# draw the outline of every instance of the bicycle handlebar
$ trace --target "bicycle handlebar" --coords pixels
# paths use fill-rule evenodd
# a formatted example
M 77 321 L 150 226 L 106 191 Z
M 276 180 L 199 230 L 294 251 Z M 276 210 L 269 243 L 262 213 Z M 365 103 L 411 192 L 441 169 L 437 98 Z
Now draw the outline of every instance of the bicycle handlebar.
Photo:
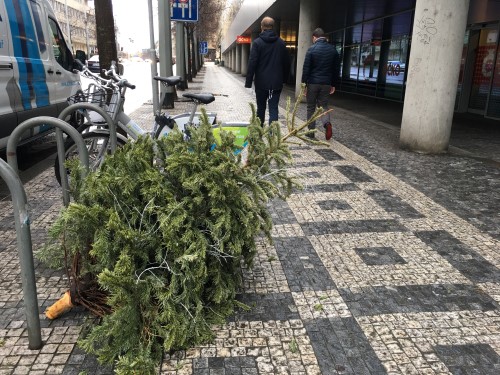
M 116 72 L 116 62 L 112 61 L 110 69 L 107 71 L 103 70 L 106 76 L 108 76 L 117 83 L 118 86 L 124 86 L 131 89 L 135 89 L 137 87 L 136 86 L 130 83 L 125 79 L 121 78 Z
M 111 79 L 107 80 L 101 77 L 101 76 L 90 71 L 87 66 L 84 65 L 80 60 L 76 59 L 75 58 L 75 63 L 78 67 L 79 68 L 74 70 L 75 73 L 78 72 L 85 77 L 93 79 L 98 85 L 104 89 L 112 89 L 116 86 L 115 85 Z

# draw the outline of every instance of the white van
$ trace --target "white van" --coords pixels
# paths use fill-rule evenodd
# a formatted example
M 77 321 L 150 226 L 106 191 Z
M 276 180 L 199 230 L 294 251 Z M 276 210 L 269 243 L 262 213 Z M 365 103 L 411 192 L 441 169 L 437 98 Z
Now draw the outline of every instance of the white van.
M 70 47 L 66 41 L 48 0 L 0 0 L 0 149 L 5 149 L 8 137 L 16 126 L 29 118 L 44 115 L 57 117 L 61 110 L 67 106 L 67 98 L 77 92 L 81 87 L 79 74 L 73 72 L 74 59 Z M 45 126 L 41 126 L 26 133 L 23 137 L 23 143 L 28 142 L 42 135 L 51 129 Z

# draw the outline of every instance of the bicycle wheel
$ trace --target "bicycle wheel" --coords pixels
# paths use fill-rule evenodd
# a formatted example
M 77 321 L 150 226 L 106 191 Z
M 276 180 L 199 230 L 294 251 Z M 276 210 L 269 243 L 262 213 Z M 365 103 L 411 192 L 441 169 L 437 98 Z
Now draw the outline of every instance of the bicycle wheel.
M 163 116 L 156 116 L 155 119 L 155 127 L 153 130 L 154 132 L 153 137 L 156 139 L 160 138 L 160 136 L 165 136 L 174 129 L 176 123 L 175 122 L 172 118 L 162 115 Z
M 110 137 L 108 133 L 92 132 L 81 134 L 89 154 L 89 170 L 95 170 L 103 163 L 105 156 L 111 153 L 111 147 Z M 78 154 L 77 147 L 73 139 L 69 139 L 65 144 L 65 158 L 66 160 L 74 158 L 78 158 Z M 61 177 L 59 169 L 59 158 L 56 157 L 54 165 L 54 169 L 57 181 L 61 185 Z M 118 136 L 117 138 L 117 146 L 119 147 L 123 146 L 126 142 Z M 69 176 L 70 171 L 66 170 Z

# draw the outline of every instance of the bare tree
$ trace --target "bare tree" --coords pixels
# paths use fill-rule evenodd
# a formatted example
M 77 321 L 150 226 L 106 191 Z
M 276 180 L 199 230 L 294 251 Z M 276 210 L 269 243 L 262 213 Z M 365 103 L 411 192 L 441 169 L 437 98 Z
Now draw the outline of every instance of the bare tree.
M 198 15 L 198 23 L 185 23 L 185 26 L 188 43 L 186 47 L 188 50 L 188 57 L 187 64 L 188 80 L 192 82 L 192 78 L 196 76 L 197 71 L 199 67 L 195 65 L 195 56 L 198 52 L 197 41 L 207 41 L 211 46 L 217 47 L 217 37 L 220 27 L 222 15 L 226 6 L 226 0 L 199 0 Z M 195 32 L 197 37 L 195 41 Z
M 218 30 L 220 29 L 220 25 L 221 17 L 226 6 L 226 0 L 200 0 L 199 7 L 199 20 L 196 26 L 196 31 L 201 40 L 205 40 L 212 44 L 215 42 Z

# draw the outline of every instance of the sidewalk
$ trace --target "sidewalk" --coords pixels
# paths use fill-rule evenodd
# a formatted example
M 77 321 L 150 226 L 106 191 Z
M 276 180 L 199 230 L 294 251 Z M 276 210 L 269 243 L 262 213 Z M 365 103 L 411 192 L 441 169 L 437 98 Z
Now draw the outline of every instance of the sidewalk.
M 274 220 L 273 245 L 261 240 L 253 269 L 243 269 L 244 286 L 239 299 L 253 307 L 250 311 L 237 313 L 232 321 L 216 329 L 217 338 L 213 344 L 166 356 L 161 369 L 162 374 L 226 375 L 287 374 L 474 374 L 491 375 L 500 373 L 500 173 L 497 138 L 471 137 L 468 131 L 452 132 L 451 153 L 425 156 L 398 149 L 397 110 L 378 102 L 376 115 L 370 118 L 363 109 L 355 111 L 334 107 L 334 134 L 329 146 L 292 145 L 294 161 L 291 172 L 301 176 L 304 189 L 292 195 L 286 202 L 273 201 L 270 206 Z M 88 315 L 78 307 L 54 322 L 41 317 L 44 345 L 41 350 L 28 350 L 16 240 L 10 200 L 2 199 L 0 205 L 0 374 L 113 374 L 112 368 L 99 366 L 95 359 L 75 346 Z M 251 112 L 248 103 L 255 101 L 243 87 L 243 78 L 222 67 L 207 64 L 186 90 L 226 94 L 205 107 L 217 113 L 220 121 L 248 121 Z M 44 243 L 48 229 L 61 208 L 61 192 L 54 177 L 49 160 L 36 167 L 42 171 L 25 186 L 30 204 L 32 238 L 35 251 Z M 62 295 L 67 288 L 64 274 L 37 264 L 36 269 L 40 313 Z M 143 125 L 151 122 L 151 105 L 144 105 L 130 116 Z M 362 98 L 350 99 L 339 95 L 339 105 L 364 108 L 368 105 Z M 280 101 L 282 121 L 287 97 L 291 92 L 285 88 Z M 175 112 L 183 112 L 185 103 L 176 103 Z M 305 108 L 302 104 L 298 117 L 305 119 Z

